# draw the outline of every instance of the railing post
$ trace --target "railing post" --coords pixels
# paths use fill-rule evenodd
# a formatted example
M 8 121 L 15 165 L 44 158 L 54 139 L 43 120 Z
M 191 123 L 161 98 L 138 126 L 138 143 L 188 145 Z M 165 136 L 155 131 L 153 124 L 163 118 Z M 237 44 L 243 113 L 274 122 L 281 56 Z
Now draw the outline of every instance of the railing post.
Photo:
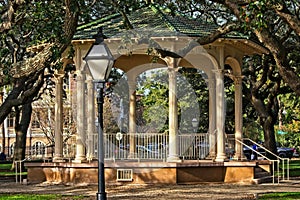
M 272 163 L 272 169 L 273 177 L 272 175 L 273 179 L 273 185 L 275 182 L 275 167 L 274 166 L 275 162 L 273 161 L 272 160 L 273 165 Z
M 280 162 L 281 161 L 277 160 L 277 165 L 278 177 L 277 175 L 278 181 L 278 185 L 279 183 L 280 175 L 279 174 L 279 170 L 280 172 L 279 167 Z M 283 163 L 284 163 L 284 162 L 283 161 Z
M 287 173 L 287 178 L 289 181 L 289 175 L 290 177 L 289 170 L 289 160 L 288 158 L 287 165 L 287 170 L 288 168 Z
M 20 184 L 22 181 L 22 176 L 21 178 L 22 174 L 22 168 L 21 164 L 22 166 L 22 161 L 15 161 L 15 173 L 16 183 L 18 183 L 18 176 L 20 180 Z M 19 166 L 19 171 L 18 169 Z
M 18 170 L 17 168 L 18 166 L 17 161 L 15 161 L 15 174 L 16 184 L 18 181 L 17 182 L 18 174 L 18 172 L 17 174 Z
M 285 169 L 284 165 L 285 163 L 283 159 L 282 166 L 283 170 L 282 171 L 282 175 L 284 181 L 285 179 Z

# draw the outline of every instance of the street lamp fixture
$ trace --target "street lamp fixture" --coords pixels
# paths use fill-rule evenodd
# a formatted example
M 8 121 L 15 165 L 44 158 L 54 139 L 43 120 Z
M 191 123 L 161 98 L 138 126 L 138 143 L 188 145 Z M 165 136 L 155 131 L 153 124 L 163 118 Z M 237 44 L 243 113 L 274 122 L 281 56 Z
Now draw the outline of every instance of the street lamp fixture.
M 94 37 L 95 41 L 91 48 L 89 50 L 84 59 L 86 61 L 87 67 L 94 81 L 96 87 L 97 93 L 98 118 L 98 178 L 98 185 L 97 200 L 106 200 L 105 183 L 104 158 L 104 154 L 103 131 L 103 119 L 104 87 L 106 82 L 112 69 L 114 63 L 114 59 L 108 47 L 104 42 L 104 36 L 101 27 L 98 32 Z
M 89 50 L 84 59 L 86 62 L 89 70 L 94 80 L 94 82 L 100 82 L 105 83 L 108 78 L 111 71 L 114 63 L 114 59 L 109 49 L 105 43 L 104 42 L 104 38 L 102 30 L 102 28 L 100 28 L 97 34 L 94 36 L 95 40 L 94 44 L 92 46 Z
M 196 133 L 198 125 L 198 121 L 197 118 L 193 118 L 192 121 L 192 126 L 194 130 L 194 133 Z

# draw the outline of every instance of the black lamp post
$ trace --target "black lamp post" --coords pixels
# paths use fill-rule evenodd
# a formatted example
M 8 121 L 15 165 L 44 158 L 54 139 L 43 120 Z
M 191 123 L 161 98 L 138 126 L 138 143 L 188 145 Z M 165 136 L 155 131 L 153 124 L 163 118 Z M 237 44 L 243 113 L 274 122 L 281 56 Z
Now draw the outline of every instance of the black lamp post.
M 103 102 L 104 104 L 103 91 L 104 87 L 112 68 L 114 63 L 114 59 L 108 47 L 104 42 L 104 36 L 103 38 L 102 28 L 100 28 L 97 34 L 94 38 L 95 38 L 95 42 L 89 50 L 84 59 L 86 61 L 88 69 L 93 79 L 96 86 L 97 94 L 98 118 L 98 185 L 97 200 L 106 200 L 105 183 L 104 158 L 103 130 Z

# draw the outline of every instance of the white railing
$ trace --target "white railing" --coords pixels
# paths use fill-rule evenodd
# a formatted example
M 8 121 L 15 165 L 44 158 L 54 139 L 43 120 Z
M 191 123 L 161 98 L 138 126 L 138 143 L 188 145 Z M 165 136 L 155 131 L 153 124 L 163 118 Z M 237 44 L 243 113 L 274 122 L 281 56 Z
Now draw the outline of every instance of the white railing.
M 165 161 L 168 157 L 169 153 L 169 135 L 165 133 L 140 133 L 128 134 L 130 133 L 121 134 L 121 138 L 117 138 L 117 133 L 104 133 L 104 144 L 105 160 L 123 160 L 127 159 L 148 160 L 161 160 Z M 209 152 L 209 148 L 208 133 L 182 133 L 177 136 L 177 144 L 175 144 L 177 148 L 177 153 L 181 160 L 198 160 L 205 159 Z M 54 149 L 51 147 L 45 147 L 38 152 L 33 147 L 26 147 L 26 156 L 33 160 L 42 159 L 46 162 L 51 160 Z M 63 151 L 63 157 L 69 161 L 75 157 L 76 145 L 75 143 L 69 145 L 65 145 Z M 97 157 L 97 148 L 98 134 L 93 134 L 91 143 L 86 145 L 92 145 L 93 152 L 90 153 L 94 156 L 92 157 Z M 130 145 L 135 147 L 130 150 Z
M 282 166 L 282 180 L 285 180 L 285 176 L 286 176 L 287 180 L 289 180 L 289 160 L 291 159 L 287 158 L 283 158 L 275 154 L 261 145 L 248 138 L 244 138 L 244 140 L 248 140 L 249 141 L 253 144 L 257 144 L 255 145 L 261 148 L 267 153 L 271 155 L 277 159 L 278 164 L 277 168 L 278 166 L 278 178 L 280 174 L 279 165 L 281 162 Z M 285 173 L 285 170 L 287 171 L 286 175 Z M 285 165 L 286 165 L 286 169 L 285 169 Z
M 29 156 L 28 158 L 26 158 L 22 160 L 14 161 L 15 169 L 15 180 L 17 184 L 19 180 L 19 183 L 23 183 L 22 177 L 23 173 L 22 168 L 22 163 L 27 160 L 30 160 Z M 27 182 L 27 179 L 26 180 Z
M 167 159 L 169 150 L 169 138 L 168 134 L 158 133 L 147 133 L 125 134 L 104 134 L 104 144 L 105 160 L 123 160 L 127 159 L 148 160 L 161 160 L 165 161 Z M 208 155 L 209 149 L 208 134 L 197 133 L 199 134 L 182 134 L 178 135 L 177 140 L 177 148 L 178 156 L 182 159 L 197 159 L 195 160 L 204 159 Z
M 277 163 L 277 172 L 279 172 L 279 161 L 277 160 L 270 159 L 264 155 L 260 152 L 256 150 L 255 150 L 251 147 L 243 142 L 237 139 L 234 139 L 238 142 L 243 146 L 247 147 L 249 149 L 254 152 L 261 157 L 266 160 L 270 161 L 272 164 L 272 168 L 271 172 L 272 178 L 272 182 L 274 185 L 275 181 L 275 163 Z M 277 173 L 277 178 L 279 184 L 279 173 Z M 261 147 L 262 148 L 260 144 L 259 147 Z M 255 143 L 255 144 L 259 145 L 256 143 Z M 244 139 L 246 139 L 245 137 Z
M 150 159 L 161 160 L 165 159 L 166 151 L 167 150 L 168 138 L 166 134 L 152 133 L 138 133 L 134 134 L 117 134 L 104 134 L 104 145 L 105 159 L 114 159 L 112 160 L 119 159 Z M 137 147 L 130 150 L 130 145 Z
M 289 159 L 287 158 L 282 158 L 270 151 L 263 146 L 248 138 L 244 138 L 243 140 L 246 140 L 253 144 L 262 149 L 268 154 L 272 155 L 277 160 L 271 159 L 270 159 L 265 155 L 258 151 L 253 149 L 253 148 L 241 141 L 237 139 L 235 140 L 238 142 L 243 146 L 247 147 L 247 148 L 256 153 L 261 157 L 264 159 L 269 161 L 272 162 L 272 171 L 273 183 L 275 183 L 275 176 L 277 172 L 277 180 L 279 184 L 280 174 L 282 175 L 282 180 L 285 180 L 285 170 L 288 171 L 287 172 L 286 177 L 288 181 L 289 179 Z M 282 171 L 280 170 L 280 166 L 279 168 L 280 162 L 282 165 Z M 275 171 L 275 164 L 276 162 L 276 167 L 277 169 Z M 285 164 L 286 166 L 286 170 L 285 168 Z
M 209 152 L 209 147 L 208 134 L 204 133 L 199 133 L 197 134 L 180 134 L 178 138 L 179 140 L 179 156 L 183 158 L 184 159 L 198 159 L 196 160 L 204 159 L 208 156 Z

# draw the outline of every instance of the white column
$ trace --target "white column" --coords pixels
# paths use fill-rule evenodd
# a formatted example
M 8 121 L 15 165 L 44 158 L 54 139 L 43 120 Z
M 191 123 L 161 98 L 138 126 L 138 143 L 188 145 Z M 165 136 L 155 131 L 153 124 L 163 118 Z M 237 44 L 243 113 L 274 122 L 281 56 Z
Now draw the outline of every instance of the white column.
M 94 150 L 95 147 L 93 142 L 94 134 L 96 133 L 95 126 L 95 103 L 94 88 L 94 84 L 91 76 L 87 76 L 87 119 L 87 139 L 86 143 L 87 147 L 86 149 L 87 151 L 86 156 L 87 160 L 91 160 L 95 159 Z
M 208 85 L 209 89 L 209 144 L 210 148 L 209 153 L 209 158 L 211 159 L 215 159 L 216 157 L 216 151 L 217 147 L 216 138 L 216 86 L 215 79 L 209 79 Z
M 217 154 L 216 161 L 221 162 L 225 161 L 227 158 L 225 152 L 225 101 L 224 82 L 224 77 L 222 69 L 215 72 L 216 76 L 216 112 L 217 120 L 216 118 L 217 123 L 216 127 L 217 133 Z
M 176 162 L 180 161 L 180 157 L 179 159 L 177 148 L 178 150 L 178 140 L 177 142 L 178 134 L 178 125 L 177 96 L 177 86 L 176 75 L 177 71 L 176 64 L 176 60 L 175 59 L 171 59 L 171 60 L 168 64 L 169 84 L 169 154 L 167 158 L 168 163 L 169 162 Z
M 136 150 L 136 142 L 135 138 L 136 130 L 136 83 L 134 80 L 130 80 L 128 81 L 129 87 L 129 127 L 130 141 L 129 158 L 135 158 Z
M 76 144 L 76 154 L 74 162 L 81 162 L 85 160 L 86 159 L 85 152 L 85 136 L 86 138 L 84 124 L 85 126 L 85 73 L 82 71 L 77 71 L 76 83 L 77 93 L 77 109 L 76 107 L 77 113 L 77 125 Z
M 54 151 L 54 155 L 53 162 L 61 162 L 65 161 L 63 159 L 63 101 L 62 97 L 63 83 L 63 74 L 55 74 L 55 121 L 55 135 L 54 142 L 55 140 Z
M 237 160 L 242 160 L 243 158 L 243 154 L 242 147 L 241 143 L 237 142 L 237 140 L 242 141 L 243 138 L 242 133 L 242 125 L 243 121 L 242 110 L 242 77 L 235 76 L 233 78 L 235 86 L 235 140 L 235 152 L 234 159 Z

